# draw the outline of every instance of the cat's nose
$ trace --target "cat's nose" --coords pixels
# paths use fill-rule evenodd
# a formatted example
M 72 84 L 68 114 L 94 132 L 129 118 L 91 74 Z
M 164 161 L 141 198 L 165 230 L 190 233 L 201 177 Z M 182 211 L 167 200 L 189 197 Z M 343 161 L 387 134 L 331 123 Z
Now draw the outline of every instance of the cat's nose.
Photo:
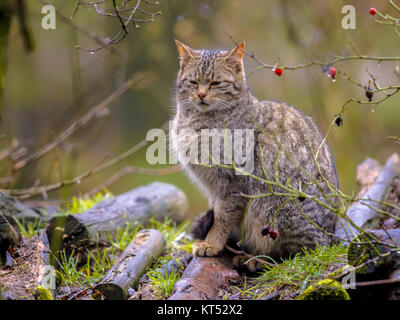
M 204 92 L 198 92 L 198 97 L 202 100 L 206 97 L 206 93 Z

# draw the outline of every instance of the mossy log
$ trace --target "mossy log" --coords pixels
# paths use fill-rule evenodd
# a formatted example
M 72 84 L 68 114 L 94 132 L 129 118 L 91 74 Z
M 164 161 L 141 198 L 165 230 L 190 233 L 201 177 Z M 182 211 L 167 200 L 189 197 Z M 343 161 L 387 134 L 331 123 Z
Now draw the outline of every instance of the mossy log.
M 165 246 L 166 242 L 159 230 L 147 229 L 140 231 L 118 259 L 114 263 L 112 267 L 107 273 L 102 281 L 94 289 L 95 297 L 100 298 L 104 298 L 110 300 L 123 300 L 127 299 L 129 295 L 128 291 L 130 288 L 137 289 L 140 277 L 145 273 L 148 268 L 153 262 L 162 252 Z
M 296 300 L 350 300 L 350 296 L 340 283 L 332 279 L 324 279 L 314 284 L 309 286 Z
M 49 263 L 50 252 L 47 237 L 44 231 L 30 239 L 26 238 L 22 238 L 15 250 L 11 268 L 4 268 L 0 269 L 0 279 L 2 295 L 4 299 L 17 300 L 32 300 L 36 298 L 36 289 L 41 287 L 41 291 L 46 290 L 47 297 L 54 296 L 56 288 L 55 270 Z
M 400 158 L 395 152 L 387 161 L 382 171 L 378 176 L 370 188 L 361 197 L 367 200 L 357 202 L 349 208 L 346 214 L 349 219 L 360 229 L 366 222 L 374 218 L 377 214 L 377 209 L 380 209 L 380 205 L 375 201 L 381 201 L 383 198 L 391 182 L 400 171 Z M 344 240 L 342 245 L 348 245 L 351 238 L 359 234 L 359 232 L 356 227 L 347 223 L 344 219 L 338 219 L 335 230 L 335 235 Z
M 399 300 L 400 298 L 400 229 L 385 230 L 372 230 L 358 235 L 348 247 L 347 256 L 349 263 L 357 268 L 355 270 L 357 282 L 355 283 L 356 289 L 349 291 L 353 300 Z M 357 245 L 356 241 L 360 241 Z
M 239 280 L 239 276 L 237 272 L 231 268 L 231 258 L 225 257 L 194 257 L 185 270 L 180 280 L 178 280 L 174 287 L 174 290 L 168 300 L 214 300 L 218 298 L 218 293 L 226 288 L 233 283 Z
M 120 228 L 125 228 L 127 223 L 133 223 L 137 222 L 146 225 L 152 217 L 157 220 L 162 221 L 167 217 L 178 223 L 184 219 L 188 209 L 188 204 L 186 196 L 181 190 L 174 186 L 169 184 L 159 182 L 155 182 L 146 186 L 140 187 L 110 199 L 103 201 L 84 213 L 65 216 L 60 216 L 52 218 L 47 229 L 48 235 L 53 252 L 64 249 L 69 253 L 73 249 L 76 251 L 84 251 L 83 249 L 92 243 L 97 243 L 108 240 L 108 233 L 116 232 Z
M 390 230 L 372 230 L 363 233 L 354 238 L 352 242 L 348 247 L 347 252 L 348 264 L 355 266 L 353 267 L 362 266 L 356 269 L 356 274 L 361 275 L 367 275 L 386 276 L 392 272 L 400 268 L 400 229 L 392 229 Z

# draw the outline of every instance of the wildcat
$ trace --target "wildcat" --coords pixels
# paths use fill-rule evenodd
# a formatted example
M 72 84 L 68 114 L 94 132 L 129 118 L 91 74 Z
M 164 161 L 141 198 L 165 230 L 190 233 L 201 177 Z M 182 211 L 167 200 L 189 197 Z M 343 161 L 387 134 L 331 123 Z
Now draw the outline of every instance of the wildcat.
M 339 187 L 334 161 L 329 148 L 312 119 L 296 108 L 285 103 L 274 101 L 260 101 L 252 95 L 247 84 L 243 64 L 244 42 L 231 50 L 196 50 L 176 40 L 177 47 L 180 58 L 180 66 L 176 82 L 176 113 L 172 123 L 173 130 L 178 132 L 188 129 L 199 132 L 203 129 L 254 129 L 253 175 L 269 181 L 276 181 L 282 184 L 266 183 L 245 174 L 238 175 L 232 168 L 217 166 L 206 166 L 196 163 L 183 163 L 184 169 L 194 183 L 202 189 L 208 198 L 211 209 L 200 217 L 195 224 L 203 239 L 194 244 L 193 253 L 197 256 L 215 256 L 223 249 L 228 240 L 241 241 L 241 248 L 253 255 L 268 255 L 272 257 L 283 257 L 299 252 L 304 248 L 313 248 L 317 245 L 329 245 L 337 216 L 325 206 L 335 207 L 334 201 L 323 196 L 331 191 L 330 187 Z M 281 185 L 289 185 L 317 199 L 319 203 L 308 197 L 288 197 Z M 179 155 L 187 140 L 178 136 L 173 147 Z M 258 268 L 257 262 L 253 261 L 247 266 L 251 271 Z M 265 236 L 265 229 L 275 231 L 274 237 Z M 256 196 L 269 193 L 268 196 L 256 197 L 249 202 L 249 198 L 243 195 Z

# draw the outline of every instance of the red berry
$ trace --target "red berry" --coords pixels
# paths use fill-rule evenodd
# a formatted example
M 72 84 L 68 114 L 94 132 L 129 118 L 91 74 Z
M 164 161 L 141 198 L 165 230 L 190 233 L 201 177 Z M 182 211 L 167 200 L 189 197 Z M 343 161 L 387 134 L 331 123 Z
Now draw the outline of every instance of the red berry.
M 331 78 L 334 79 L 335 79 L 336 73 L 337 72 L 336 68 L 332 67 L 329 67 L 328 73 Z
M 269 236 L 274 240 L 278 237 L 279 233 L 278 230 L 274 229 L 271 229 L 269 232 Z
M 369 12 L 371 15 L 375 15 L 377 12 L 376 8 L 371 8 L 370 7 Z
M 284 71 L 280 68 L 274 68 L 274 73 L 279 76 L 281 76 L 281 75 L 283 72 Z

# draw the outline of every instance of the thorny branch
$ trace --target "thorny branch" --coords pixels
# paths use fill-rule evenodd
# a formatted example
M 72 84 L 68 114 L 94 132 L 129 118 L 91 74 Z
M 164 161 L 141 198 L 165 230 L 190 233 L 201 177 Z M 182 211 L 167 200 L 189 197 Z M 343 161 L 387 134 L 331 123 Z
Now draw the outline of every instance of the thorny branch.
M 106 39 L 101 41 L 102 43 L 98 48 L 84 48 L 77 44 L 76 48 L 90 52 L 92 54 L 102 49 L 119 43 L 126 38 L 129 32 L 129 24 L 134 29 L 140 28 L 141 23 L 142 24 L 153 22 L 155 17 L 161 14 L 161 11 L 153 12 L 142 8 L 144 3 L 153 6 L 159 3 L 148 0 L 137 0 L 135 5 L 128 7 L 127 6 L 130 0 L 119 1 L 120 5 L 118 4 L 118 0 L 83 1 L 77 0 L 76 4 L 71 16 L 71 20 L 76 16 L 81 6 L 91 7 L 99 16 L 115 18 L 119 21 L 121 28 L 111 39 Z
M 395 56 L 391 57 L 363 55 L 359 53 L 352 43 L 349 43 L 355 55 L 345 56 L 339 56 L 327 61 L 320 61 L 312 60 L 306 63 L 295 65 L 286 65 L 279 59 L 277 64 L 269 64 L 265 63 L 253 52 L 244 51 L 243 53 L 256 62 L 259 66 L 250 71 L 245 77 L 249 77 L 260 70 L 267 69 L 273 70 L 278 67 L 283 70 L 296 71 L 294 70 L 305 69 L 314 66 L 321 66 L 323 72 L 327 72 L 330 67 L 348 61 L 375 61 L 378 65 L 382 62 L 400 62 L 400 56 Z M 400 66 L 395 66 L 394 71 L 399 81 L 398 85 L 381 86 L 378 82 L 376 77 L 367 70 L 370 79 L 368 84 L 364 84 L 344 72 L 340 70 L 334 71 L 345 79 L 364 90 L 368 98 L 367 100 L 362 100 L 355 97 L 350 97 L 342 106 L 339 112 L 335 116 L 336 119 L 341 118 L 349 107 L 351 103 L 355 103 L 363 105 L 371 105 L 374 107 L 392 97 L 400 91 Z M 400 36 L 400 19 L 387 14 L 383 14 L 377 11 L 377 14 L 384 20 L 374 19 L 377 23 L 389 25 L 393 26 L 395 33 Z M 232 41 L 237 45 L 240 43 L 229 33 L 225 30 L 223 30 Z M 399 13 L 399 8 L 392 0 L 388 0 L 392 7 Z M 373 99 L 374 94 L 379 94 L 378 99 Z M 336 123 L 332 122 L 331 127 Z M 337 78 L 332 77 L 334 81 Z

